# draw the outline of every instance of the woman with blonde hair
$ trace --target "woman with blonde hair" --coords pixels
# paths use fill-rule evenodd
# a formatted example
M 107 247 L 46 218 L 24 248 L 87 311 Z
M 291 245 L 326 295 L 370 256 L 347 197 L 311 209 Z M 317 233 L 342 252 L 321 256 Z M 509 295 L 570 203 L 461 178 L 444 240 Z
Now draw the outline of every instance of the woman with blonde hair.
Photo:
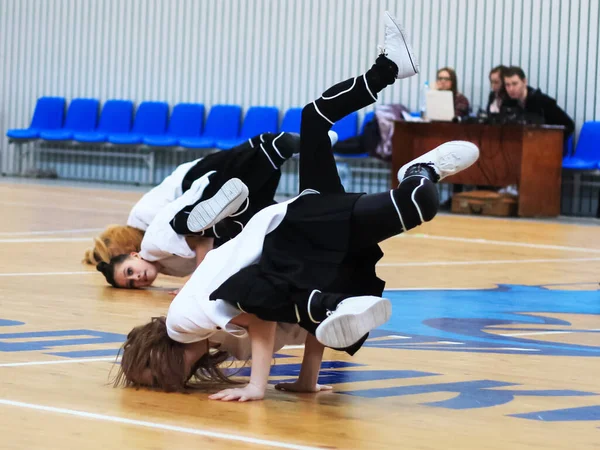
M 145 232 L 152 221 L 161 209 L 183 195 L 185 189 L 191 187 L 189 176 L 193 174 L 191 169 L 199 164 L 203 159 L 197 159 L 180 165 L 158 185 L 145 194 L 134 206 L 130 212 L 126 225 L 109 225 L 98 237 L 94 238 L 94 247 L 85 251 L 83 263 L 96 265 L 101 262 L 108 262 L 113 257 L 125 253 L 141 251 L 141 243 Z M 183 185 L 187 177 L 188 181 Z
M 281 174 L 280 166 L 299 149 L 299 138 L 289 133 L 264 133 L 253 138 L 233 149 L 212 154 L 204 158 L 181 165 L 159 185 L 147 193 L 139 200 L 130 213 L 126 226 L 111 226 L 96 240 L 94 249 L 86 251 L 85 262 L 95 263 L 110 284 L 116 287 L 145 287 L 150 285 L 159 273 L 182 277 L 191 274 L 208 251 L 238 234 L 253 215 L 265 207 L 274 203 L 274 198 Z M 131 255 L 132 261 L 141 263 L 125 270 L 130 272 L 125 283 L 114 282 L 112 275 L 111 263 L 124 258 Z
M 120 225 L 115 224 L 107 226 L 100 235 L 94 238 L 94 246 L 86 250 L 82 263 L 96 265 L 102 261 L 107 262 L 114 256 L 125 253 L 138 252 L 141 250 L 141 245 L 144 234 L 143 230 L 126 225 Z

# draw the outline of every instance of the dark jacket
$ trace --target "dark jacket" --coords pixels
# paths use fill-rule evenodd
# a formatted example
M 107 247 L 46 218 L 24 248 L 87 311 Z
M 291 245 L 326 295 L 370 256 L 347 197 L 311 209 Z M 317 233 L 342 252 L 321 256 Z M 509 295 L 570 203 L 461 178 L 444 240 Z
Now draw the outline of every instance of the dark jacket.
M 510 98 L 503 101 L 501 109 L 501 114 L 508 116 L 518 116 L 518 118 L 528 123 L 540 123 L 552 125 L 561 125 L 565 127 L 565 139 L 574 132 L 575 126 L 573 121 L 557 104 L 556 100 L 542 93 L 540 89 L 536 89 L 529 86 L 527 88 L 528 92 L 524 107 L 522 107 L 518 101 Z

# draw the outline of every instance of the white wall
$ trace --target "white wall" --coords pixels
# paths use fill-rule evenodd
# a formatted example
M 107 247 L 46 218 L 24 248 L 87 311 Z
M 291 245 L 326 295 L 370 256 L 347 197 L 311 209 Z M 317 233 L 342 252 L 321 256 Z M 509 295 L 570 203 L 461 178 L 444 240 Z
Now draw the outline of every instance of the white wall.
M 386 9 L 394 11 L 410 32 L 421 66 L 422 75 L 399 83 L 380 97 L 382 102 L 401 102 L 416 110 L 421 82 L 434 79 L 436 69 L 447 64 L 456 68 L 460 87 L 474 106 L 485 105 L 488 91 L 487 72 L 498 63 L 522 65 L 531 83 L 558 100 L 580 127 L 585 120 L 600 120 L 599 41 L 599 0 L 315 0 L 0 0 L 0 130 L 28 125 L 37 96 L 58 95 L 67 97 L 126 98 L 134 100 L 195 101 L 210 104 L 228 102 L 249 105 L 302 106 L 332 83 L 363 72 L 371 65 L 383 36 L 381 13 Z M 13 161 L 4 137 L 0 143 L 5 168 Z

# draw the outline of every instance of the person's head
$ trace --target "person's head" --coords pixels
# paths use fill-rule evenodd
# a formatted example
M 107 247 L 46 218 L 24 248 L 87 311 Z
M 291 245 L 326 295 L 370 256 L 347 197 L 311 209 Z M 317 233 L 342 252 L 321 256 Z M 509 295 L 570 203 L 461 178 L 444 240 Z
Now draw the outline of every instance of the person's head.
M 136 327 L 129 333 L 120 353 L 122 357 L 118 372 L 113 381 L 114 386 L 137 387 L 143 386 L 155 388 L 168 392 L 180 392 L 191 386 L 189 381 L 207 381 L 230 382 L 228 376 L 223 373 L 219 366 L 230 356 L 227 352 L 211 350 L 207 339 L 191 344 L 184 344 L 174 341 L 168 336 L 165 316 L 151 318 L 151 322 L 144 325 Z
M 115 256 L 127 253 L 140 251 L 141 247 L 141 243 L 144 235 L 144 231 L 133 227 L 120 225 L 109 225 L 98 237 L 94 238 L 94 247 L 85 251 L 83 262 L 89 264 L 96 265 L 101 262 L 108 262 Z
M 491 89 L 497 96 L 504 91 L 504 75 L 507 69 L 507 67 L 503 65 L 500 65 L 495 67 L 491 70 L 489 74 L 489 78 Z
M 436 76 L 436 86 L 438 90 L 448 90 L 452 91 L 455 96 L 457 93 L 457 77 L 456 72 L 451 67 L 445 67 L 438 70 Z
M 524 71 L 520 67 L 512 66 L 507 68 L 503 76 L 505 88 L 508 95 L 512 99 L 524 101 L 527 96 L 527 80 Z
M 108 263 L 101 261 L 96 267 L 105 277 L 107 282 L 114 287 L 121 288 L 143 288 L 151 285 L 158 275 L 158 269 L 157 264 L 145 260 L 136 252 L 132 252 L 128 254 L 122 254 L 111 258 Z

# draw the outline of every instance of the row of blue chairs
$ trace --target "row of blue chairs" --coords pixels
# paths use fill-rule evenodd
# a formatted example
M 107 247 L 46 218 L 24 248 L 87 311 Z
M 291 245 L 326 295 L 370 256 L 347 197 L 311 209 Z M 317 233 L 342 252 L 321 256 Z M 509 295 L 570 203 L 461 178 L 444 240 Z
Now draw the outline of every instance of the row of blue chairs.
M 174 106 L 169 116 L 169 105 L 165 102 L 146 101 L 141 103 L 134 114 L 134 102 L 127 100 L 107 100 L 98 114 L 100 103 L 97 99 L 77 98 L 70 102 L 65 116 L 66 99 L 62 97 L 40 97 L 37 102 L 29 128 L 23 129 L 9 129 L 6 135 L 13 141 L 26 141 L 40 139 L 46 141 L 72 141 L 88 144 L 109 144 L 126 146 L 145 145 L 153 147 L 173 147 L 178 146 L 195 149 L 210 148 L 229 149 L 260 133 L 282 131 L 299 133 L 302 108 L 291 108 L 286 111 L 279 127 L 279 111 L 276 107 L 255 106 L 248 108 L 243 118 L 241 106 L 220 104 L 212 106 L 205 121 L 205 106 L 198 103 L 180 103 Z M 358 113 L 353 113 L 336 123 L 332 128 L 337 132 L 340 141 L 356 136 L 358 131 Z M 366 116 L 360 131 L 364 130 L 364 125 L 373 118 L 373 112 Z
M 562 165 L 564 169 L 583 171 L 589 171 L 600 170 L 600 121 L 590 121 L 584 123 L 580 133 L 574 153 L 565 157 Z

